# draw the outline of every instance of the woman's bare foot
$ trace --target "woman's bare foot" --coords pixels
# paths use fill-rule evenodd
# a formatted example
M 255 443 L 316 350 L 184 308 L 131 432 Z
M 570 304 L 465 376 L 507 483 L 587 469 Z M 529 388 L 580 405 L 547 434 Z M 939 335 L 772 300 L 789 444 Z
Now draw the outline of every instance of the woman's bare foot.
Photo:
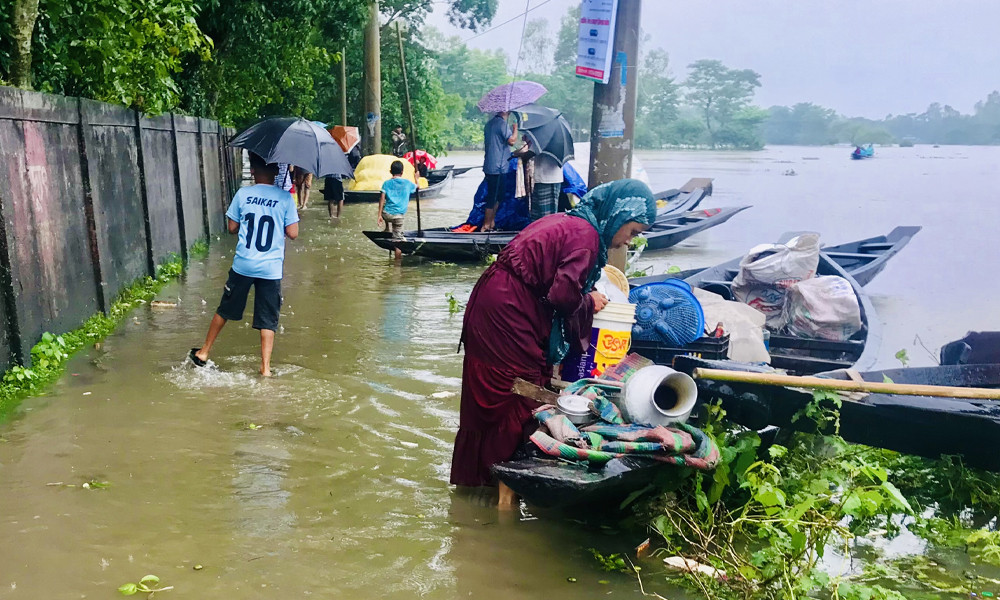
M 498 498 L 497 509 L 506 511 L 513 510 L 517 503 L 517 496 L 512 489 L 501 482 L 498 486 Z
M 259 371 L 261 376 L 264 377 L 270 377 L 272 376 L 271 372 L 269 368 L 265 369 L 266 368 L 261 367 Z

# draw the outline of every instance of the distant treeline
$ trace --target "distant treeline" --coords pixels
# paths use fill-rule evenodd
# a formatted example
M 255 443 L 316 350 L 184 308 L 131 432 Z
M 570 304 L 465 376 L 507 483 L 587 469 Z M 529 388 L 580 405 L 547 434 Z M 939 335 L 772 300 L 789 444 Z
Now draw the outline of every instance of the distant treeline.
M 800 103 L 791 107 L 775 106 L 768 109 L 768 118 L 764 121 L 762 133 L 767 144 L 821 145 L 837 143 L 859 144 L 914 143 L 976 145 L 1000 145 L 1000 91 L 992 91 L 985 100 L 977 103 L 972 114 L 963 114 L 951 107 L 933 103 L 922 114 L 890 115 L 881 120 L 843 117 L 832 110 L 809 103 Z

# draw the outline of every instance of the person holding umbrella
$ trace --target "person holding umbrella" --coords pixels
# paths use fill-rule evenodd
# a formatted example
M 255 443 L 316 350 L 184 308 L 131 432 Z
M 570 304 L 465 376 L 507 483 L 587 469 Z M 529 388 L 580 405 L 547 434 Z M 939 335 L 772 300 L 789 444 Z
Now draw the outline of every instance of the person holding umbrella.
M 516 121 L 512 127 L 508 124 L 507 119 L 509 112 L 498 112 L 487 122 L 484 128 L 484 141 L 485 153 L 483 169 L 487 186 L 487 193 L 485 207 L 485 215 L 482 231 L 486 232 L 493 231 L 497 208 L 504 195 L 504 175 L 508 172 L 511 155 L 511 148 L 516 141 L 518 127 Z
M 281 291 L 285 238 L 297 239 L 299 230 L 295 199 L 290 193 L 272 184 L 278 172 L 278 164 L 268 164 L 257 153 L 249 152 L 250 166 L 255 185 L 242 188 L 235 195 L 226 214 L 229 233 L 240 235 L 232 266 L 216 313 L 213 317 L 204 343 L 200 348 L 192 348 L 189 355 L 192 362 L 198 367 L 204 367 L 207 363 L 212 346 L 226 323 L 231 320 L 242 320 L 251 286 L 255 292 L 252 327 L 260 331 L 261 345 L 260 374 L 265 377 L 271 376 L 270 361 L 282 300 Z

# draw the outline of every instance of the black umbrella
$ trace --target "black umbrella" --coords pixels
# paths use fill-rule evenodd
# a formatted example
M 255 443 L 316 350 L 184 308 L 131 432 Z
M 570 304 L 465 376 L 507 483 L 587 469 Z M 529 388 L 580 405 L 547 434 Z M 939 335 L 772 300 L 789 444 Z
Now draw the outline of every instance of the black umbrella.
M 562 113 L 560 111 L 544 106 L 533 103 L 521 107 L 513 111 L 519 122 L 519 126 L 523 129 L 528 129 L 544 125 L 553 121 Z
M 562 165 L 568 160 L 574 157 L 574 142 L 569 124 L 560 113 L 556 112 L 556 116 L 546 121 L 540 118 L 532 122 L 531 118 L 522 124 L 524 135 L 529 138 L 531 149 L 535 154 L 544 154 L 550 156 Z
M 327 130 L 306 119 L 290 117 L 266 119 L 250 127 L 230 140 L 229 145 L 244 148 L 260 156 L 269 163 L 288 163 L 312 173 L 317 177 L 330 176 L 353 177 L 353 170 L 344 152 Z

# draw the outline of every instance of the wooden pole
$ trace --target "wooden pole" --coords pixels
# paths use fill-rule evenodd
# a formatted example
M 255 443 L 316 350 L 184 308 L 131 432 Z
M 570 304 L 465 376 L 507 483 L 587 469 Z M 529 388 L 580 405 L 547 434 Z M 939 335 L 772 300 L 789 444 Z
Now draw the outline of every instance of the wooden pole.
M 346 60 L 347 58 L 346 47 L 341 49 L 340 74 L 340 85 L 341 107 L 341 120 L 340 124 L 344 126 L 348 126 L 347 119 L 347 93 L 346 70 Z
M 363 150 L 365 155 L 381 154 L 381 88 L 380 41 L 379 0 L 370 0 L 369 9 L 369 18 L 364 34 L 364 67 L 363 76 L 364 82 L 363 93 L 364 99 L 363 103 L 366 122 L 362 126 Z M 367 121 L 368 115 L 372 115 L 375 119 L 373 126 L 370 130 Z
M 417 221 L 418 235 L 422 235 L 422 226 L 420 204 L 419 179 L 419 171 L 416 167 L 417 163 L 417 134 L 413 117 L 409 90 L 408 85 L 408 80 L 401 29 L 399 21 L 397 21 L 396 26 L 397 38 L 400 61 L 404 86 L 406 107 L 410 131 L 411 144 L 413 149 L 415 177 L 418 186 L 415 192 L 415 196 L 417 212 Z
M 604 183 L 630 177 L 632 173 L 632 150 L 634 143 L 634 126 L 636 109 L 638 49 L 642 0 L 619 0 L 612 46 L 613 60 L 608 84 L 595 83 L 591 127 L 591 156 L 588 185 L 591 189 Z M 625 271 L 626 249 L 609 250 L 609 264 Z
M 812 377 L 803 377 L 774 374 L 731 371 L 716 369 L 695 368 L 692 373 L 692 378 L 773 386 L 784 386 L 810 389 L 921 396 L 970 399 L 1000 400 L 1000 389 L 959 387 L 913 384 L 903 384 L 861 381 L 850 381 Z

